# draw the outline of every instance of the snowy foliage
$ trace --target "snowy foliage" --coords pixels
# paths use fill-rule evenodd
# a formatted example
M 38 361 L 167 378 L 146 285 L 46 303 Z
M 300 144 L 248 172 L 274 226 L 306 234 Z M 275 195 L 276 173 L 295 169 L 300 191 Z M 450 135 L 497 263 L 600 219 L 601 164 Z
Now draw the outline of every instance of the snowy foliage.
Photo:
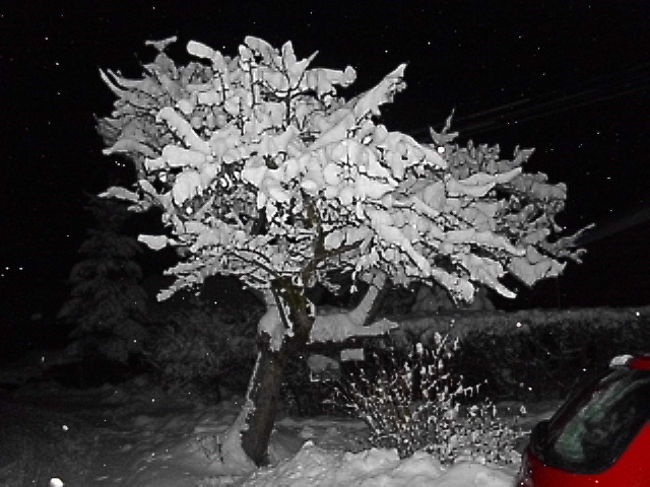
M 121 202 L 103 200 L 95 198 L 87 208 L 96 219 L 96 228 L 90 230 L 79 251 L 83 259 L 72 267 L 69 279 L 72 286 L 69 299 L 63 304 L 58 317 L 75 325 L 70 335 L 73 341 L 69 348 L 80 358 L 97 353 L 109 359 L 125 362 L 130 355 L 140 353 L 147 334 L 145 326 L 147 322 L 146 293 L 139 283 L 142 277 L 141 268 L 134 259 L 141 249 L 135 239 L 120 233 L 121 227 L 129 214 Z
M 479 386 L 465 386 L 461 377 L 448 370 L 447 364 L 458 347 L 458 341 L 451 341 L 448 336 L 436 335 L 435 348 L 425 350 L 420 343 L 404 361 L 398 360 L 394 354 L 384 361 L 375 356 L 374 364 L 342 379 L 336 389 L 333 401 L 367 423 L 371 431 L 369 441 L 375 447 L 396 448 L 401 458 L 410 456 L 419 449 L 432 454 L 444 464 L 467 460 L 505 465 L 519 462 L 519 455 L 514 448 L 515 441 L 522 435 L 497 417 L 495 406 L 488 400 L 477 401 Z
M 127 200 L 136 212 L 159 206 L 170 233 L 163 235 L 140 235 L 140 240 L 155 250 L 170 245 L 178 247 L 185 260 L 168 270 L 177 280 L 158 297 L 164 299 L 180 289 L 201 284 L 210 274 L 230 274 L 259 289 L 268 288 L 272 281 L 287 280 L 302 289 L 327 280 L 329 271 L 338 270 L 367 281 L 370 271 L 378 268 L 398 284 L 425 281 L 440 283 L 456 300 L 471 301 L 478 282 L 507 297 L 515 295 L 499 281 L 508 271 L 528 285 L 542 278 L 559 275 L 567 258 L 579 258 L 579 252 L 572 251 L 573 237 L 557 239 L 561 229 L 553 218 L 563 209 L 567 191 L 563 184 L 549 184 L 545 175 L 524 173 L 523 167 L 533 150 L 516 150 L 512 160 L 500 160 L 498 147 L 453 144 L 455 133 L 431 131 L 432 143 L 422 143 L 378 123 L 379 109 L 404 88 L 404 63 L 388 74 L 377 85 L 347 100 L 337 94 L 337 88 L 351 86 L 357 74 L 351 66 L 341 70 L 311 67 L 316 54 L 299 60 L 290 41 L 277 49 L 256 37 L 246 37 L 234 58 L 192 40 L 186 48 L 197 60 L 179 67 L 163 52 L 168 42 L 150 43 L 160 50 L 154 62 L 146 65 L 143 79 L 131 80 L 108 70 L 100 75 L 118 98 L 112 116 L 101 119 L 98 127 L 107 145 L 106 154 L 124 153 L 136 165 L 138 180 L 133 188 L 111 187 L 103 195 Z

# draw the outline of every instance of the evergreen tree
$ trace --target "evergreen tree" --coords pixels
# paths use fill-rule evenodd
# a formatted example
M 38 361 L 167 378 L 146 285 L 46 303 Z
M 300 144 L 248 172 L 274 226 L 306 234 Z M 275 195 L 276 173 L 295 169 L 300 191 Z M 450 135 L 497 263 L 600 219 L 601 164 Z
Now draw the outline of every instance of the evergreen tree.
M 74 265 L 70 274 L 69 281 L 72 287 L 69 299 L 63 305 L 57 316 L 72 325 L 70 350 L 81 358 L 97 356 L 125 363 L 131 355 L 140 353 L 146 334 L 146 293 L 139 283 L 142 277 L 141 268 L 133 258 L 142 250 L 135 238 L 119 233 L 130 213 L 121 202 L 92 197 L 87 209 L 95 219 L 96 228 L 90 230 L 79 250 L 82 260 Z

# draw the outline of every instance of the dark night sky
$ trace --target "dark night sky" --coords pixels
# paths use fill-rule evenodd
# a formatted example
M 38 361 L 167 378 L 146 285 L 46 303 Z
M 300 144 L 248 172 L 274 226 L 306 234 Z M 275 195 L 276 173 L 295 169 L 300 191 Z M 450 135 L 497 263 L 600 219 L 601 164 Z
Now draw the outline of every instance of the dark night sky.
M 320 50 L 315 64 L 339 69 L 351 64 L 359 73 L 356 90 L 365 90 L 400 63 L 408 60 L 407 89 L 385 113 L 389 127 L 424 137 L 428 125 L 439 127 L 454 106 L 461 139 L 501 144 L 504 158 L 510 156 L 515 145 L 538 148 L 528 168 L 546 172 L 552 180 L 568 182 L 569 200 L 563 223 L 572 231 L 592 221 L 601 223 L 602 233 L 586 246 L 591 251 L 582 267 L 571 266 L 564 277 L 522 294 L 520 306 L 620 305 L 650 303 L 650 260 L 647 252 L 650 235 L 650 164 L 645 147 L 650 125 L 650 4 L 646 0 L 576 1 L 324 1 L 315 2 L 185 1 L 85 2 L 81 1 L 0 2 L 0 112 L 2 116 L 0 190 L 2 216 L 0 222 L 0 281 L 3 290 L 33 310 L 55 306 L 88 222 L 82 211 L 85 194 L 97 192 L 126 170 L 101 155 L 101 141 L 94 131 L 93 115 L 109 115 L 113 98 L 98 76 L 98 67 L 116 69 L 133 78 L 141 73 L 139 66 L 153 59 L 154 51 L 143 41 L 179 35 L 179 43 L 169 51 L 178 62 L 187 62 L 183 45 L 193 38 L 233 55 L 246 34 L 259 36 L 277 46 L 291 39 L 299 56 Z

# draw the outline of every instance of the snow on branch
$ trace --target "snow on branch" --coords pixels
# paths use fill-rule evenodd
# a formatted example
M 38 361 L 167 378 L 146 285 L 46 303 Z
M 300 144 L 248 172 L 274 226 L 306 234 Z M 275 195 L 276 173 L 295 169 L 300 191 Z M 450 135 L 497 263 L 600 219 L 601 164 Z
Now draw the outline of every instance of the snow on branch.
M 367 291 L 360 303 L 352 311 L 330 313 L 317 315 L 310 335 L 310 343 L 316 343 L 333 342 L 338 343 L 343 342 L 351 338 L 376 336 L 383 335 L 400 325 L 384 318 L 369 325 L 365 325 L 370 312 L 386 280 L 386 275 L 378 272 L 373 275 Z
M 362 325 L 353 321 L 350 313 L 340 312 L 330 314 L 320 315 L 316 317 L 310 337 L 310 343 L 320 343 L 331 342 L 338 343 L 343 342 L 351 338 L 380 336 L 386 334 L 395 328 L 399 327 L 399 323 L 383 318 L 367 326 Z

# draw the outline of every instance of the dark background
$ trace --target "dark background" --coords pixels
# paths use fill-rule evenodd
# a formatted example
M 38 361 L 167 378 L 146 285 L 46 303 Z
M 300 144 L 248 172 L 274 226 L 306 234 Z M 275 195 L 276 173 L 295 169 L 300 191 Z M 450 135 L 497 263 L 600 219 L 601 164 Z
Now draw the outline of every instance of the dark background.
M 589 251 L 582 266 L 569 264 L 564 276 L 523 291 L 512 307 L 558 306 L 637 305 L 650 303 L 650 198 L 648 194 L 650 167 L 646 146 L 650 122 L 650 4 L 646 1 L 376 1 L 262 2 L 208 1 L 91 2 L 59 1 L 0 2 L 0 113 L 2 117 L 0 188 L 0 316 L 4 320 L 53 317 L 68 291 L 66 280 L 91 219 L 81 210 L 89 194 L 98 192 L 114 181 L 128 179 L 129 171 L 119 159 L 101 156 L 101 140 L 95 133 L 94 116 L 109 115 L 114 97 L 99 78 L 98 67 L 119 70 L 127 77 L 137 77 L 156 52 L 143 41 L 177 35 L 180 41 L 168 51 L 179 64 L 188 61 L 183 49 L 188 40 L 199 40 L 232 56 L 247 34 L 258 36 L 277 46 L 290 39 L 300 57 L 319 49 L 315 64 L 336 69 L 352 65 L 359 74 L 353 93 L 367 89 L 402 62 L 408 61 L 406 89 L 385 112 L 388 126 L 426 139 L 429 124 L 439 129 L 452 108 L 456 108 L 455 128 L 461 131 L 461 140 L 501 144 L 503 157 L 509 157 L 515 145 L 538 148 L 527 169 L 547 173 L 552 181 L 565 181 L 569 188 L 568 204 L 561 223 L 572 231 L 594 221 L 599 228 L 583 240 Z M 146 252 L 142 263 L 150 275 L 162 270 L 154 255 Z

